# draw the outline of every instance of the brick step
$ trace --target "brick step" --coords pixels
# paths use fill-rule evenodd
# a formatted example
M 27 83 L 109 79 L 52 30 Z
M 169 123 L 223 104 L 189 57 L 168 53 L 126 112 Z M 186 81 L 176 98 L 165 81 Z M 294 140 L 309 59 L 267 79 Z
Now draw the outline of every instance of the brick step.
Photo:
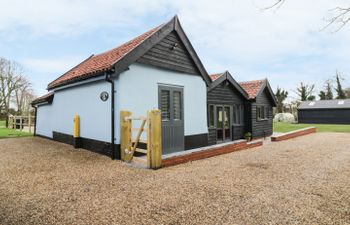
M 188 153 L 188 154 L 184 153 L 184 154 L 171 157 L 163 159 L 162 162 L 162 167 L 166 167 L 188 162 L 207 158 L 216 156 L 233 152 L 254 147 L 260 146 L 264 143 L 260 140 L 259 141 L 255 141 L 247 143 L 246 141 L 241 141 L 237 143 L 234 143 L 225 145 L 219 144 L 221 145 L 215 145 L 211 147 L 206 147 L 205 149 Z

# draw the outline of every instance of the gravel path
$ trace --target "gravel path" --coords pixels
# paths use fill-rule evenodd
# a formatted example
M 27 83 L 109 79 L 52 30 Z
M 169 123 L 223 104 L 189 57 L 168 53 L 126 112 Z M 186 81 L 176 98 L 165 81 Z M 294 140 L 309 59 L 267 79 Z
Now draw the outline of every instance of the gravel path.
M 286 141 L 260 147 L 154 171 L 132 168 L 118 161 L 112 161 L 106 157 L 83 150 L 75 150 L 70 146 L 39 138 L 0 139 L 0 224 L 177 224 L 350 224 L 350 134 L 318 133 Z

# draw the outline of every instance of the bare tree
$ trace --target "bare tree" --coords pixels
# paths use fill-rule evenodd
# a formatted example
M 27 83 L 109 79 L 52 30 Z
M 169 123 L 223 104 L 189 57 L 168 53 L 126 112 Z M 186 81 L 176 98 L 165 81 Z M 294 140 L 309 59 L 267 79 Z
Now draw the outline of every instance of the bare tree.
M 333 32 L 336 32 L 340 30 L 346 25 L 350 22 L 350 7 L 342 7 L 338 6 L 334 8 L 329 10 L 330 14 L 330 16 L 326 17 L 324 20 L 326 21 L 326 25 L 322 28 L 320 29 L 322 30 L 326 29 L 334 25 L 336 26 Z M 269 6 L 264 8 L 263 10 L 266 10 L 274 8 L 279 8 L 287 1 L 285 0 L 276 0 L 273 4 Z
M 31 84 L 27 78 L 23 76 L 21 76 L 20 79 L 21 79 L 17 89 L 14 90 L 14 101 L 17 107 L 17 112 L 18 114 L 22 114 L 23 112 L 27 112 L 29 111 L 27 103 L 29 97 L 29 99 L 32 99 L 33 97 L 33 90 L 29 89 L 31 88 Z
M 29 114 L 32 110 L 31 102 L 37 97 L 34 92 L 31 88 L 29 88 L 24 91 L 20 93 L 21 99 L 21 105 L 16 107 L 18 107 L 18 113 L 24 114 L 25 115 Z
M 8 126 L 8 117 L 7 117 L 9 113 L 10 105 L 12 98 L 16 90 L 20 89 L 23 85 L 22 80 L 23 82 L 23 67 L 19 64 L 17 62 L 6 60 L 8 59 L 0 58 L 0 111 L 2 111 L 6 116 L 6 126 Z
M 274 8 L 279 8 L 284 4 L 285 0 L 276 0 L 273 4 L 262 9 L 265 10 L 266 10 Z

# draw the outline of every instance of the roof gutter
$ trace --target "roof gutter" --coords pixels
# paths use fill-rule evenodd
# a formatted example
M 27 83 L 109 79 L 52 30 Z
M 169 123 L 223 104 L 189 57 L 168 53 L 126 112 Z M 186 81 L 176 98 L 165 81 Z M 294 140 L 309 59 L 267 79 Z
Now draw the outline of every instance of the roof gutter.
M 111 158 L 112 160 L 116 159 L 120 159 L 120 154 L 117 154 L 115 146 L 115 87 L 114 82 L 111 78 L 111 74 L 112 74 L 111 72 L 115 72 L 113 71 L 112 71 L 109 73 L 107 72 L 105 72 L 105 81 L 110 83 L 111 85 L 111 152 Z

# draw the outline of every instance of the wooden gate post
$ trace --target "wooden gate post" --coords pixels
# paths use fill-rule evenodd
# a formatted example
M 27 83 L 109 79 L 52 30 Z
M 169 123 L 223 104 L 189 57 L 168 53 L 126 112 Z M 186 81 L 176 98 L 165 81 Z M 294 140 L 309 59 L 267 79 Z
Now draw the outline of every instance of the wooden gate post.
M 82 147 L 80 145 L 80 116 L 76 114 L 74 115 L 73 124 L 73 139 L 74 137 L 73 144 L 74 148 L 78 148 Z
M 131 142 L 131 138 L 132 132 L 131 134 L 132 123 L 130 119 L 126 119 L 129 117 L 131 117 L 132 113 L 129 111 L 121 111 L 120 114 L 120 146 L 121 156 L 121 160 L 125 161 L 129 160 L 127 158 L 127 154 L 125 153 L 125 149 L 130 150 Z
M 29 133 L 32 133 L 31 130 L 32 121 L 30 120 L 32 119 L 30 114 L 28 114 L 28 123 L 29 129 Z
M 161 167 L 162 155 L 162 140 L 161 119 L 161 111 L 157 109 L 158 110 L 154 110 L 148 111 L 148 115 L 147 144 L 147 148 L 148 152 L 147 157 L 147 163 L 149 168 L 156 169 Z

